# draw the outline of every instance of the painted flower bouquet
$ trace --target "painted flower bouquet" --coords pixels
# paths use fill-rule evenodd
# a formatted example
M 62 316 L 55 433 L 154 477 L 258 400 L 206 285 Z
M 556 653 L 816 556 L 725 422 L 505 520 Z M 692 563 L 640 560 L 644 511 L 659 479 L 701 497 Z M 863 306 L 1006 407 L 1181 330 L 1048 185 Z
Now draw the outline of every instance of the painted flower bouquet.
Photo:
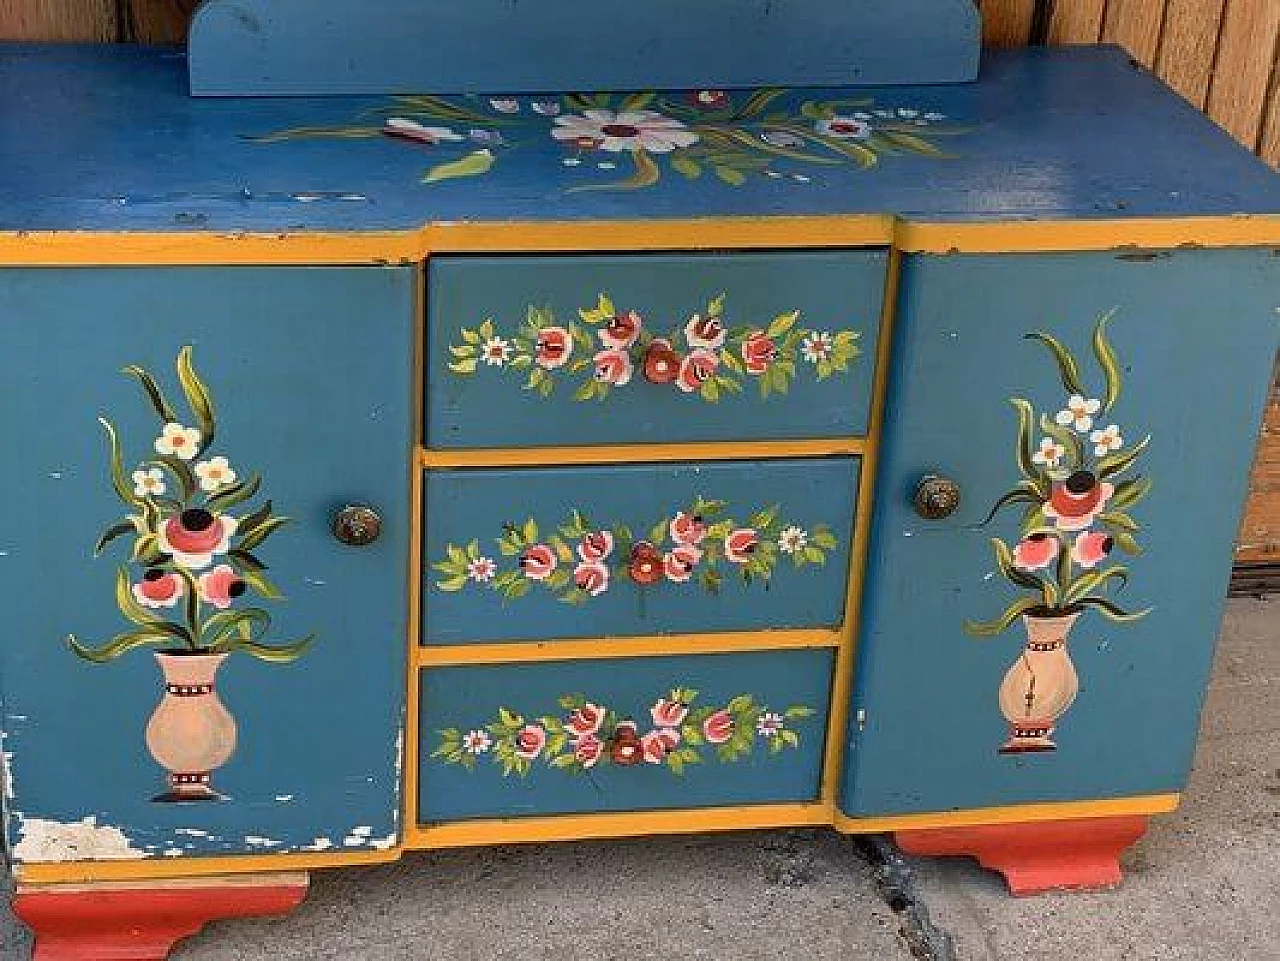
M 725 764 L 751 757 L 762 744 L 767 756 L 800 747 L 800 735 L 787 724 L 812 717 L 813 708 L 795 705 L 779 712 L 759 703 L 753 695 L 741 694 L 722 706 L 693 707 L 699 692 L 678 687 L 652 705 L 644 732 L 635 720 L 577 694 L 560 697 L 559 706 L 565 713 L 528 719 L 502 706 L 494 722 L 471 730 L 452 728 L 439 731 L 440 743 L 431 756 L 471 770 L 486 756 L 501 766 L 503 775 L 527 776 L 538 763 L 579 775 L 603 763 L 625 768 L 645 764 L 665 767 L 678 776 L 689 765 L 702 763 L 705 750 L 714 749 L 714 758 Z
M 1055 749 L 1051 736 L 1057 718 L 1067 711 L 1078 690 L 1078 679 L 1066 650 L 1067 636 L 1076 619 L 1093 608 L 1112 621 L 1130 622 L 1145 616 L 1150 610 L 1128 611 L 1117 603 L 1112 593 L 1127 584 L 1128 567 L 1111 560 L 1116 549 L 1134 557 L 1142 552 L 1136 537 L 1141 527 L 1130 512 L 1151 491 L 1152 481 L 1138 471 L 1140 458 L 1151 442 L 1150 434 L 1128 447 L 1120 425 L 1103 422 L 1122 394 L 1122 367 L 1105 331 L 1115 312 L 1100 317 L 1093 331 L 1092 350 L 1103 376 L 1103 392 L 1096 397 L 1085 385 L 1077 357 L 1060 341 L 1045 331 L 1026 335 L 1045 346 L 1054 358 L 1067 398 L 1055 413 L 1041 412 L 1026 398 L 1011 399 L 1019 420 L 1014 456 L 1021 479 L 998 498 L 983 525 L 991 522 L 1004 508 L 1018 506 L 1023 511 L 1017 540 L 991 539 L 999 575 L 1024 592 L 991 621 L 966 623 L 967 632 L 984 638 L 1000 634 L 1021 617 L 1028 631 L 1028 648 L 1009 671 L 1001 688 L 1001 707 L 1011 726 L 1010 739 L 1001 750 L 1009 753 Z
M 491 318 L 461 332 L 461 343 L 449 345 L 449 370 L 460 376 L 473 376 L 482 366 L 527 374 L 526 389 L 549 398 L 563 379 L 577 384 L 573 396 L 576 401 L 606 401 L 613 389 L 631 385 L 638 371 L 651 384 L 672 386 L 680 392 L 712 403 L 742 392 L 746 383 L 755 380 L 760 397 L 786 393 L 798 372 L 797 360 L 803 360 L 817 381 L 849 370 L 849 364 L 861 354 L 858 330 L 830 331 L 800 327 L 798 310 L 778 315 L 765 325 L 726 323 L 724 294 L 709 301 L 702 312 L 695 312 L 680 326 L 668 332 L 652 332 L 638 311 L 618 309 L 611 298 L 602 293 L 594 307 L 579 309 L 579 319 L 562 324 L 551 309 L 530 306 L 524 324 L 513 333 L 499 332 Z

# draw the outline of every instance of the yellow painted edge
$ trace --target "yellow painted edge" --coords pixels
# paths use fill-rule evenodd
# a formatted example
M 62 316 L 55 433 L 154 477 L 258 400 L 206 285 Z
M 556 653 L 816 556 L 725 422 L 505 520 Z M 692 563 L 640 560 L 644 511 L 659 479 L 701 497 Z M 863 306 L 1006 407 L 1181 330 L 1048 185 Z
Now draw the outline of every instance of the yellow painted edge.
M 140 880 L 99 881 L 86 884 L 74 883 L 57 883 L 49 884 L 25 882 L 17 886 L 18 893 L 92 893 L 108 891 L 149 889 L 154 890 L 203 890 L 237 888 L 260 888 L 268 886 L 295 887 L 309 887 L 310 875 L 304 872 L 282 872 L 265 874 L 213 875 L 201 878 L 187 877 Z
M 650 636 L 644 637 L 578 639 L 420 647 L 413 656 L 419 669 L 453 665 L 603 659 L 632 657 L 735 653 L 768 650 L 787 650 L 835 647 L 841 643 L 841 635 L 838 631 L 818 629 L 814 630 L 782 630 Z
M 87 883 L 99 881 L 129 881 L 203 877 L 237 874 L 290 872 L 347 866 L 389 863 L 400 859 L 402 847 L 385 850 L 335 853 L 308 853 L 211 857 L 152 858 L 135 860 L 85 861 L 59 863 L 15 864 L 12 869 L 17 880 L 23 884 Z
M 870 444 L 861 438 L 841 439 L 702 442 L 685 443 L 583 446 L 535 447 L 519 449 L 419 450 L 421 466 L 428 469 L 478 467 L 506 467 L 596 464 L 681 462 L 685 461 L 862 455 Z
M 428 849 L 629 837 L 665 834 L 699 833 L 798 826 L 829 826 L 833 812 L 828 805 L 818 802 L 662 811 L 616 812 L 573 815 L 466 821 L 418 827 L 406 833 L 406 847 L 410 849 Z
M 262 233 L 27 231 L 0 231 L 0 266 L 319 265 L 412 263 L 438 253 L 510 253 L 789 248 L 893 245 L 905 252 L 1029 252 L 1141 248 L 1261 246 L 1280 244 L 1280 215 L 1268 214 L 1193 217 L 973 222 L 910 222 L 891 215 L 863 215 L 728 217 L 707 219 L 526 222 L 448 222 L 402 231 Z
M 1050 802 L 973 809 L 957 811 L 884 816 L 851 817 L 836 809 L 833 813 L 833 826 L 842 833 L 859 834 L 955 827 L 1026 823 L 1135 815 L 1151 815 L 1169 813 L 1177 808 L 1182 797 L 1178 793 L 1092 801 Z
M 850 575 L 846 600 L 842 642 L 837 655 L 833 675 L 820 794 L 823 801 L 833 805 L 838 792 L 846 753 L 848 715 L 853 688 L 866 566 L 875 507 L 875 482 L 883 422 L 886 406 L 896 318 L 902 255 L 896 250 L 891 252 L 886 275 L 867 434 L 873 439 L 861 460 L 858 496 L 854 519 L 854 538 L 850 550 Z
M 410 501 L 407 569 L 408 573 L 408 609 L 406 643 L 406 690 L 402 753 L 402 830 L 418 822 L 420 730 L 420 694 L 419 669 L 416 658 L 421 646 L 421 616 L 423 573 L 423 495 L 424 475 L 409 457 L 409 493 Z M 415 278 L 415 327 L 413 339 L 413 398 L 419 399 L 413 406 L 411 438 L 422 437 L 423 407 L 421 401 L 425 379 L 425 270 L 420 267 Z

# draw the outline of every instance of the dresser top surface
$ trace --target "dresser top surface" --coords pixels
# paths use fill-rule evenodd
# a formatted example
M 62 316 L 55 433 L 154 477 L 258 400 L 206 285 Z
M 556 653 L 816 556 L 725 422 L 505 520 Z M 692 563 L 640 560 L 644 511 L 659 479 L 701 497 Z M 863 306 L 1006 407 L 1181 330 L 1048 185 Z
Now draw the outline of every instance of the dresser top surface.
M 201 100 L 187 97 L 185 58 L 177 49 L 0 45 L 0 231 L 181 232 L 395 231 L 450 222 L 574 221 L 892 214 L 917 222 L 1142 218 L 1280 213 L 1280 177 L 1114 47 L 988 51 L 978 84 L 940 86 L 573 96 L 363 97 Z

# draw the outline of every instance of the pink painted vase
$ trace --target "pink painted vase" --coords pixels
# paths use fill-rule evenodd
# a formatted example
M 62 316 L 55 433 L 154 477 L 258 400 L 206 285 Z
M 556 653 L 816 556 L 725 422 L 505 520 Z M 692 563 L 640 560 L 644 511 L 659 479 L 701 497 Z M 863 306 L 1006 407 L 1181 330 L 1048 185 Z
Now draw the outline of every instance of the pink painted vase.
M 166 651 L 155 655 L 165 681 L 165 693 L 146 728 L 146 742 L 153 757 L 169 774 L 169 790 L 153 800 L 174 802 L 217 800 L 221 797 L 211 786 L 211 774 L 231 758 L 236 748 L 237 734 L 236 722 L 217 695 L 215 681 L 218 670 L 228 655 Z
M 999 694 L 1000 709 L 1010 726 L 1009 736 L 1000 749 L 1000 753 L 1019 753 L 1053 751 L 1057 749 L 1052 737 L 1057 722 L 1069 709 L 1079 690 L 1078 676 L 1067 649 L 1068 634 L 1079 616 L 1079 612 L 1067 615 L 1047 616 L 1024 615 L 1023 620 L 1027 634 L 1026 646 L 1004 677 Z

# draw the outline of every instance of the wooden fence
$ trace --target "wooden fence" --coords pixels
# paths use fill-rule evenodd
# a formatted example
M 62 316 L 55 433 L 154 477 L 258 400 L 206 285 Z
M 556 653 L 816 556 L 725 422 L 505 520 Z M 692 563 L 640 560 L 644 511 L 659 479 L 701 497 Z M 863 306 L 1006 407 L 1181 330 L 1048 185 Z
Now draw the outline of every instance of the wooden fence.
M 1275 168 L 1280 163 L 1280 0 L 977 0 L 984 16 L 985 40 L 992 45 L 1019 45 L 1031 43 L 1118 43 Z M 0 0 L 0 39 L 86 41 L 181 41 L 189 17 L 199 0 Z M 1243 561 L 1280 563 L 1280 378 L 1275 387 L 1254 478 L 1253 493 L 1241 533 L 1239 558 Z

